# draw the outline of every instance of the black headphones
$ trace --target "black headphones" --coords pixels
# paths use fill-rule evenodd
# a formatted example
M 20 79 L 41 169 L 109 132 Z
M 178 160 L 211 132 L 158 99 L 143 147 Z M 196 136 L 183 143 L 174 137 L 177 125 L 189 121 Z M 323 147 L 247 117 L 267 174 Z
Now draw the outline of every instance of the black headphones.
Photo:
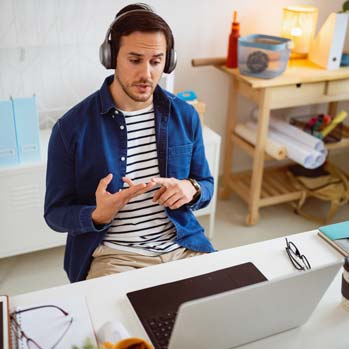
M 135 9 L 136 10 L 131 10 L 127 12 L 123 13 L 115 18 L 109 27 L 104 40 L 100 47 L 99 52 L 99 56 L 101 64 L 107 69 L 116 69 L 116 57 L 114 57 L 114 51 L 115 43 L 114 46 L 111 39 L 110 41 L 110 35 L 113 28 L 121 18 L 133 12 L 150 12 L 149 10 Z M 170 74 L 175 68 L 177 63 L 177 55 L 174 49 L 174 40 L 172 35 L 172 47 L 166 49 L 166 59 L 164 69 L 164 73 Z M 150 13 L 159 16 L 153 12 Z

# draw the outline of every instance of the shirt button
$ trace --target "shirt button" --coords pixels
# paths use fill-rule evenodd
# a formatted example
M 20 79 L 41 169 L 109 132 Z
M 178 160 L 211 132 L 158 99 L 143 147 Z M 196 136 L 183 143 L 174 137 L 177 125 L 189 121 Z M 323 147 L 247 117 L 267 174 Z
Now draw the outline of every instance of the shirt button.
M 122 125 L 120 126 L 120 130 L 124 130 L 125 127 Z
M 121 158 L 121 161 L 125 161 L 125 157 L 123 155 Z
M 118 115 L 119 113 L 118 109 L 117 111 L 116 109 L 114 112 L 115 115 Z

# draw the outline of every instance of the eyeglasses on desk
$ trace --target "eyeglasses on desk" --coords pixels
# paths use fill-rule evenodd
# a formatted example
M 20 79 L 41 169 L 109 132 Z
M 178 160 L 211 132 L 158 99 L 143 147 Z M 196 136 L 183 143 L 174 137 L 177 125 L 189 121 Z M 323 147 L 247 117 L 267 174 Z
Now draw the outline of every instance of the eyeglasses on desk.
M 308 260 L 305 255 L 301 254 L 299 250 L 295 244 L 291 241 L 290 241 L 286 238 L 285 237 L 286 242 L 286 246 L 285 248 L 289 258 L 294 267 L 298 270 L 302 271 L 306 270 L 311 269 L 311 266 Z
M 18 341 L 26 340 L 27 349 L 52 349 L 56 348 L 63 339 L 68 332 L 73 322 L 73 317 L 69 317 L 69 313 L 59 307 L 55 305 L 43 305 L 41 306 L 33 307 L 12 312 L 10 315 L 11 321 L 11 328 L 14 335 Z M 37 343 L 37 341 L 25 333 L 21 327 L 20 321 L 18 321 L 17 316 L 24 312 L 35 311 L 44 308 L 50 308 L 58 310 L 65 317 L 67 317 L 67 322 L 64 328 L 61 333 L 57 333 L 57 339 L 48 347 L 44 347 Z M 45 325 L 43 321 L 43 330 Z

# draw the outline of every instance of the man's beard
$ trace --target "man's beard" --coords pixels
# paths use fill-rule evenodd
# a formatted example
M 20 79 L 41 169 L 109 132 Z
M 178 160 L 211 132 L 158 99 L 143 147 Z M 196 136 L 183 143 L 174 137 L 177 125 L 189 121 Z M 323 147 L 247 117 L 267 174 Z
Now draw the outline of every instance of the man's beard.
M 145 102 L 149 100 L 152 95 L 154 90 L 153 83 L 152 81 L 146 80 L 142 80 L 135 82 L 131 84 L 131 87 L 135 85 L 142 84 L 146 84 L 150 86 L 150 90 L 149 93 L 141 95 L 133 93 L 132 94 L 131 88 L 123 83 L 119 77 L 116 70 L 115 74 L 115 78 L 116 78 L 125 94 L 131 99 L 136 102 Z

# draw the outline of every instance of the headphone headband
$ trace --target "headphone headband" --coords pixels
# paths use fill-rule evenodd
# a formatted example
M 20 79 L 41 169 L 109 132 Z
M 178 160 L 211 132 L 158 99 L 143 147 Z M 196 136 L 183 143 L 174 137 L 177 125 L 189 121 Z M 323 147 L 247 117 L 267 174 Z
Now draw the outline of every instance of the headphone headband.
M 100 61 L 106 69 L 116 69 L 116 59 L 115 55 L 113 51 L 115 46 L 113 45 L 110 35 L 116 23 L 122 18 L 131 13 L 141 12 L 145 12 L 153 14 L 159 18 L 166 23 L 161 17 L 154 12 L 149 10 L 141 9 L 135 9 L 123 13 L 116 17 L 110 25 L 107 31 L 103 42 L 100 47 L 99 52 Z M 176 53 L 174 49 L 174 42 L 173 35 L 170 29 L 170 33 L 172 37 L 172 47 L 167 47 L 166 52 L 166 60 L 164 69 L 164 73 L 170 74 L 175 68 L 177 61 L 177 57 Z
M 108 29 L 106 34 L 105 39 L 104 41 L 108 41 L 114 25 L 118 20 L 127 15 L 131 13 L 138 12 L 151 12 L 148 10 L 139 9 L 135 9 L 133 10 L 132 10 L 125 12 L 114 18 L 113 22 L 110 25 Z

